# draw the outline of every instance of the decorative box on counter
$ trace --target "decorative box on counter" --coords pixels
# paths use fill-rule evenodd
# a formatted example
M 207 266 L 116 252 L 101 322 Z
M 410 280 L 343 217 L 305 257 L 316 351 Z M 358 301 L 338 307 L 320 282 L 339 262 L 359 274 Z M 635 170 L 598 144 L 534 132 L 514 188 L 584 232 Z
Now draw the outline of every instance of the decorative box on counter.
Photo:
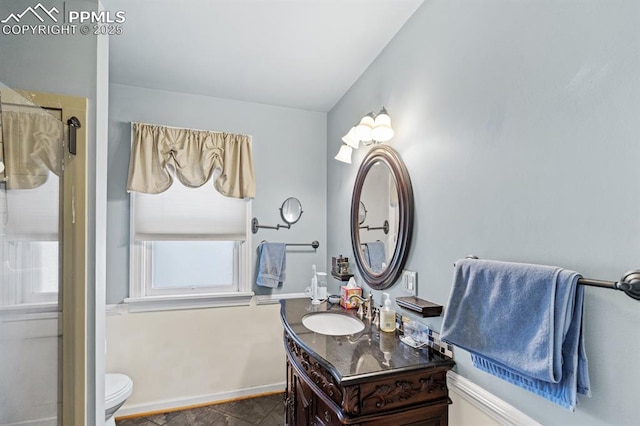
M 362 297 L 362 288 L 358 287 L 341 286 L 341 293 L 340 304 L 344 309 L 350 309 L 357 308 L 358 304 L 356 299 L 351 301 L 349 299 L 352 295 L 356 295 Z
M 414 312 L 424 317 L 436 317 L 442 315 L 442 306 L 426 300 L 413 296 L 406 297 L 400 297 L 396 298 L 396 302 L 400 307 Z
M 353 277 L 353 274 L 349 273 L 349 259 L 340 255 L 337 257 L 332 257 L 332 268 L 331 273 L 332 277 L 338 280 L 343 281 L 349 281 L 350 278 Z
M 340 275 L 344 275 L 349 274 L 349 259 L 340 255 L 337 257 L 332 257 L 332 274 Z

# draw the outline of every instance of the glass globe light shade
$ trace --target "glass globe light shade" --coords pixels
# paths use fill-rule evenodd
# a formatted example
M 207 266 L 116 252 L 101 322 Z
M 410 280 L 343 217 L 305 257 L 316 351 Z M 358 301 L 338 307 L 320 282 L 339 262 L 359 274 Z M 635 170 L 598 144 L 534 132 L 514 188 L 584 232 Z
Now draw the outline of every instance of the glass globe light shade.
M 354 125 L 344 137 L 342 137 L 342 141 L 353 148 L 354 149 L 358 149 L 360 140 L 358 138 L 356 127 Z
M 379 113 L 375 118 L 374 124 L 372 132 L 372 139 L 379 142 L 385 142 L 389 140 L 394 136 L 394 132 L 391 126 L 391 122 L 390 117 L 387 112 L 384 106 Z
M 356 128 L 358 139 L 365 142 L 370 141 L 372 137 L 371 133 L 374 126 L 374 120 L 373 113 L 369 113 L 362 118 L 360 122 Z
M 353 150 L 349 145 L 343 144 L 340 148 L 339 152 L 337 154 L 334 158 L 339 161 L 349 164 L 352 162 L 351 158 Z

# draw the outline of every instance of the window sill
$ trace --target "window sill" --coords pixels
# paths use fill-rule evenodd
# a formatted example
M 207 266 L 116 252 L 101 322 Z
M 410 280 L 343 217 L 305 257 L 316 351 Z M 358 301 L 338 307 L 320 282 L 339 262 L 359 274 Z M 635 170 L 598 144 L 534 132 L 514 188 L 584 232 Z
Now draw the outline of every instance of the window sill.
M 128 305 L 129 312 L 143 312 L 173 310 L 188 309 L 210 308 L 215 307 L 246 306 L 250 305 L 254 292 L 234 292 L 232 293 L 202 294 L 194 295 L 147 296 L 145 297 L 125 298 L 124 303 Z

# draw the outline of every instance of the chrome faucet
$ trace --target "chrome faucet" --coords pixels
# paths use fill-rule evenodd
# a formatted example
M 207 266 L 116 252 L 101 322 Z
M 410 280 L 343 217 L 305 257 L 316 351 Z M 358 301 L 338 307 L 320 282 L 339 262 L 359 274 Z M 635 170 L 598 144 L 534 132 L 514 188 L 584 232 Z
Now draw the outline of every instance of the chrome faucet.
M 373 321 L 373 295 L 370 293 L 366 299 L 356 294 L 349 296 L 349 301 L 352 302 L 354 298 L 358 303 L 358 314 L 361 318 L 365 318 Z

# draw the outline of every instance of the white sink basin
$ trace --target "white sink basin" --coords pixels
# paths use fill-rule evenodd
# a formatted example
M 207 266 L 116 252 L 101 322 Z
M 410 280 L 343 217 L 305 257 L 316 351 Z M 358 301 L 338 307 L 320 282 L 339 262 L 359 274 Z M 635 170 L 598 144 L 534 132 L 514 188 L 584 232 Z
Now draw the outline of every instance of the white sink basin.
M 357 318 L 345 314 L 333 312 L 310 313 L 302 318 L 302 324 L 310 330 L 320 334 L 336 336 L 348 335 L 360 332 L 365 328 L 364 323 Z

